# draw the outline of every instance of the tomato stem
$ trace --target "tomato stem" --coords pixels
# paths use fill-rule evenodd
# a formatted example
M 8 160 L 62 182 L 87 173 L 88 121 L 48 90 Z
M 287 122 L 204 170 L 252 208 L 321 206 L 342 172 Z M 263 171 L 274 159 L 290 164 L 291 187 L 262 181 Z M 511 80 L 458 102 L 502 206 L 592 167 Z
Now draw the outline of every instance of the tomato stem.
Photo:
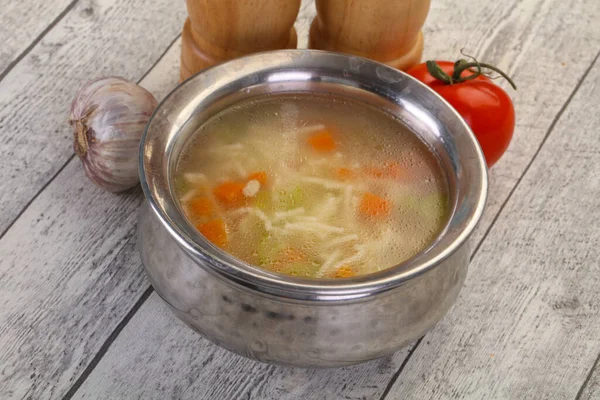
M 515 91 L 517 88 L 514 82 L 506 73 L 494 66 L 486 63 L 481 63 L 474 59 L 473 63 L 463 59 L 458 60 L 454 65 L 454 70 L 452 76 L 443 71 L 441 67 L 436 62 L 431 60 L 426 62 L 426 66 L 429 73 L 435 78 L 445 83 L 450 85 L 463 82 L 474 79 L 483 74 L 482 68 L 488 69 L 496 72 L 506 79 Z M 463 77 L 462 74 L 466 69 L 473 73 Z M 472 68 L 476 68 L 476 70 L 472 70 Z
M 455 82 L 453 82 L 453 78 L 442 70 L 442 69 L 435 61 L 429 60 L 430 61 L 426 61 L 426 66 L 429 73 L 435 78 L 447 84 L 451 85 Z
M 454 70 L 453 77 L 458 75 L 458 79 L 454 78 L 453 80 L 456 82 L 461 82 L 467 80 L 474 79 L 478 76 L 482 74 L 481 68 L 485 68 L 496 72 L 509 82 L 513 89 L 517 90 L 517 86 L 514 82 L 508 75 L 498 68 L 492 65 L 485 63 L 480 63 L 476 61 L 474 62 L 468 62 L 462 63 Z M 473 67 L 477 67 L 479 69 L 472 74 L 466 77 L 461 77 L 462 72 L 465 70 Z

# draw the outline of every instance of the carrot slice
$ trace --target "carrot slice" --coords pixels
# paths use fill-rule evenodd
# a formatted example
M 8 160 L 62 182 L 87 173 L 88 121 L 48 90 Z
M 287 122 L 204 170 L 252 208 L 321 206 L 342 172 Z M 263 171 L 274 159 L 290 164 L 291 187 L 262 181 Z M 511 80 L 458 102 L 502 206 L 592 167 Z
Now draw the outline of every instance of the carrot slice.
M 195 227 L 210 241 L 217 246 L 223 248 L 228 244 L 228 237 L 225 224 L 222 219 L 218 218 L 209 221 L 205 223 L 199 224 Z
M 405 170 L 399 162 L 395 161 L 387 161 L 384 166 L 386 174 L 392 178 L 396 179 L 405 176 Z
M 191 213 L 193 217 L 203 217 L 212 215 L 213 209 L 213 204 L 209 198 L 205 197 L 196 197 L 189 202 L 188 206 Z
M 262 171 L 258 172 L 256 172 L 249 175 L 247 179 L 248 181 L 253 180 L 257 180 L 261 185 L 262 186 L 266 185 L 267 181 L 267 176 L 266 172 Z
M 382 168 L 374 167 L 369 167 L 364 170 L 369 175 L 373 177 L 380 178 L 387 177 L 396 179 L 405 176 L 405 172 L 404 169 L 400 163 L 396 161 L 389 161 L 385 162 Z
M 306 257 L 304 253 L 300 250 L 294 247 L 290 247 L 281 251 L 277 259 L 278 261 L 287 263 L 294 262 L 303 261 Z
M 221 184 L 213 189 L 213 193 L 216 199 L 222 204 L 226 207 L 231 208 L 235 208 L 244 205 L 246 198 L 243 193 L 245 185 L 244 183 L 228 181 Z
M 277 272 L 282 272 L 290 264 L 295 263 L 306 260 L 306 255 L 300 250 L 294 247 L 289 247 L 280 251 L 277 255 L 272 263 L 271 269 Z
M 338 179 L 343 180 L 348 180 L 353 178 L 355 173 L 351 170 L 347 168 L 342 167 L 335 170 L 336 175 Z
M 330 152 L 336 149 L 336 144 L 332 134 L 329 130 L 324 129 L 315 133 L 308 138 L 308 142 L 315 151 L 322 152 Z
M 369 175 L 373 177 L 380 178 L 382 178 L 385 174 L 384 170 L 380 168 L 373 167 L 369 167 L 365 169 L 365 172 Z
M 374 194 L 367 192 L 362 197 L 361 201 L 359 205 L 359 210 L 362 215 L 369 217 L 382 217 L 388 215 L 390 210 L 390 205 L 388 201 Z
M 331 276 L 334 278 L 348 278 L 356 276 L 356 273 L 352 267 L 344 265 L 335 270 Z
M 300 261 L 304 261 L 306 259 L 306 255 L 301 251 L 294 247 L 288 247 L 280 252 L 275 262 L 277 264 L 286 264 Z

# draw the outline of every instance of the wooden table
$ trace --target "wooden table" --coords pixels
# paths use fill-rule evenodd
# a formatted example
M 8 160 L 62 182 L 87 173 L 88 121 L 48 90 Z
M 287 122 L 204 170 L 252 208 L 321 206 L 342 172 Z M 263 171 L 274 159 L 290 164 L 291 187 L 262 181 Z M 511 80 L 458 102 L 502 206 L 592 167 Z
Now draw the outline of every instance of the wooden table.
M 206 341 L 179 322 L 161 302 L 146 280 L 135 246 L 136 215 L 143 196 L 138 188 L 120 196 L 102 192 L 86 179 L 71 147 L 71 130 L 67 123 L 68 107 L 76 90 L 89 78 L 115 74 L 138 82 L 161 98 L 178 83 L 179 34 L 185 16 L 184 1 L 150 0 L 26 0 L 2 2 L 0 29 L 0 399 L 180 399 L 600 399 L 600 60 L 600 7 L 597 0 L 434 0 L 425 28 L 426 58 L 455 58 L 463 47 L 470 53 L 507 71 L 520 86 L 517 92 L 511 91 L 517 112 L 516 136 L 506 156 L 491 170 L 489 205 L 474 238 L 471 267 L 464 290 L 448 316 L 423 338 L 394 356 L 354 367 L 332 370 L 289 369 L 257 363 L 231 354 Z M 307 28 L 315 6 L 308 0 L 297 23 L 301 46 L 306 44 Z

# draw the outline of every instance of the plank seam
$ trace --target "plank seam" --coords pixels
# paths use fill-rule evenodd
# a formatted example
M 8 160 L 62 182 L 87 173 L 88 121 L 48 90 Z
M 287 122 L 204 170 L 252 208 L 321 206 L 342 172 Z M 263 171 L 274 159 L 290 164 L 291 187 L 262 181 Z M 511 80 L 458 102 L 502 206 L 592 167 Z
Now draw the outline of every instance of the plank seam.
M 397 372 L 393 375 L 390 381 L 387 385 L 384 391 L 378 400 L 383 400 L 386 398 L 394 384 L 408 362 L 414 352 L 423 340 L 424 336 L 419 338 L 411 350 L 408 352 L 407 356 L 403 361 Z
M 532 157 L 496 214 L 475 248 L 470 258 L 470 263 L 476 255 L 507 204 L 510 200 L 537 157 L 552 132 L 568 106 L 595 65 L 600 55 L 599 51 L 580 79 L 562 107 L 556 115 L 536 151 Z M 422 341 L 422 336 L 411 350 L 397 372 L 393 376 L 379 400 L 384 400 L 404 369 L 410 359 Z M 598 358 L 580 390 L 575 400 L 579 400 L 579 397 L 590 378 L 595 366 L 598 362 Z M 600 359 L 600 355 L 597 357 Z
M 136 83 L 139 84 L 144 80 L 147 76 L 158 64 L 164 57 L 177 41 L 181 36 L 181 31 L 169 44 L 166 48 L 165 50 L 159 57 L 152 65 L 142 76 Z
M 73 153 L 66 161 L 58 170 L 32 197 L 25 205 L 20 211 L 14 219 L 9 223 L 5 229 L 0 235 L 0 241 L 23 214 L 39 196 L 55 179 L 66 167 L 73 159 L 76 156 Z M 181 36 L 180 32 L 174 39 L 167 47 L 166 49 L 152 65 L 142 76 L 136 83 L 139 84 L 156 66 L 164 57 L 166 54 Z M 76 3 L 79 0 L 75 0 Z
M 123 319 L 119 323 L 111 333 L 107 339 L 102 345 L 99 350 L 79 377 L 63 397 L 63 400 L 70 400 L 96 367 L 125 327 L 154 291 L 152 286 L 149 286 Z
M 119 323 L 102 345 L 99 350 L 79 377 L 63 397 L 63 400 L 68 400 L 72 398 L 77 391 L 83 384 L 99 363 L 107 352 L 112 344 L 117 338 L 125 327 L 154 291 L 152 286 L 149 286 L 135 304 L 126 315 Z M 164 57 L 181 36 L 179 33 L 167 47 L 157 60 L 143 75 L 137 82 L 139 84 L 156 66 Z M 70 159 L 65 165 L 70 162 Z
M 38 36 L 34 40 L 19 56 L 8 65 L 0 75 L 0 83 L 12 70 L 42 39 L 51 30 L 72 10 L 79 0 L 73 0 Z M 0 235 L 0 241 L 8 231 L 21 216 L 24 212 L 40 194 L 56 177 L 66 166 L 74 156 L 71 156 L 50 179 L 30 200 L 5 229 Z
M 57 171 L 35 194 L 25 205 L 19 212 L 15 218 L 9 223 L 5 229 L 0 235 L 0 241 L 17 221 L 31 205 L 37 198 L 53 181 L 65 168 L 72 160 L 76 156 L 73 153 L 67 160 Z
M 539 154 L 544 145 L 568 106 L 580 88 L 599 58 L 600 52 L 598 52 L 590 65 L 586 70 L 565 102 L 553 120 L 545 135 L 533 156 L 528 163 L 507 197 L 501 206 L 476 247 L 471 257 L 471 261 L 477 253 L 482 244 L 487 237 L 499 217 L 507 204 L 527 173 Z
M 600 353 L 599 353 L 595 361 L 589 371 L 583 383 L 577 393 L 575 400 L 580 400 L 582 395 L 590 380 L 600 361 Z
M 58 24 L 74 7 L 79 0 L 73 0 L 38 36 L 37 36 L 27 48 L 14 60 L 0 73 L 0 82 L 4 79 L 21 60 L 42 40 L 44 36 Z

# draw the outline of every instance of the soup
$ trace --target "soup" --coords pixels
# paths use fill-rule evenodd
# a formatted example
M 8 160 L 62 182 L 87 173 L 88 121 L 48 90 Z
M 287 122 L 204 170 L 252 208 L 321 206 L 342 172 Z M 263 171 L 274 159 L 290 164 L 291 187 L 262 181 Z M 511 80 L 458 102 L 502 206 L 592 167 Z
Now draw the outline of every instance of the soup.
M 191 223 L 212 243 L 242 260 L 273 272 L 311 278 L 347 278 L 371 273 L 397 265 L 425 249 L 441 231 L 448 214 L 448 188 L 437 159 L 421 141 L 390 115 L 358 101 L 335 97 L 297 94 L 246 101 L 226 109 L 205 122 L 185 144 L 174 172 L 174 189 L 182 210 Z

